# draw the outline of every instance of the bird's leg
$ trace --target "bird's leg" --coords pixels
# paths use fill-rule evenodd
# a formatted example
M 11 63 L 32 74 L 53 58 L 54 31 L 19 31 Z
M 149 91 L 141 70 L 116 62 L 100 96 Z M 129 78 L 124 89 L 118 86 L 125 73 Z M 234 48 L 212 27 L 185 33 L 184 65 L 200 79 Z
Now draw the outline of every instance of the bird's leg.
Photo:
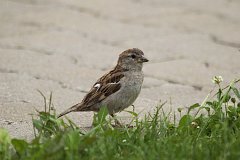
M 133 107 L 133 112 L 135 112 L 135 105 L 134 104 L 130 105 Z
M 123 126 L 121 124 L 116 118 L 114 114 L 110 114 L 111 116 L 111 118 L 112 116 L 115 122 L 115 126 Z
M 129 124 L 127 124 L 126 127 L 129 128 L 133 128 L 133 126 Z M 134 104 L 130 105 L 133 107 L 133 111 L 135 114 L 135 105 Z

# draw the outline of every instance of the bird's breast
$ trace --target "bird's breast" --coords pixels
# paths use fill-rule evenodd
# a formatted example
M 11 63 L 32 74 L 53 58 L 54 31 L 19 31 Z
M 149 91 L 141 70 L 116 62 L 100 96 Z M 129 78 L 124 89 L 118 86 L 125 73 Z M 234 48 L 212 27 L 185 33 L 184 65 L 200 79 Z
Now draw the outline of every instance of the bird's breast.
M 108 107 L 110 114 L 118 112 L 123 110 L 133 104 L 133 103 L 137 98 L 141 90 L 142 85 L 143 81 L 143 76 L 142 72 L 131 72 L 133 73 L 128 73 L 123 77 L 119 83 L 121 84 L 121 88 L 115 93 L 110 96 L 103 101 L 101 105 L 105 105 L 108 106 Z
M 133 73 L 128 75 L 127 75 L 121 84 L 121 89 L 119 90 L 118 95 L 120 99 L 121 102 L 122 100 L 122 105 L 123 109 L 133 104 L 134 100 L 135 101 L 139 94 L 140 93 L 143 81 L 143 74 L 141 73 Z

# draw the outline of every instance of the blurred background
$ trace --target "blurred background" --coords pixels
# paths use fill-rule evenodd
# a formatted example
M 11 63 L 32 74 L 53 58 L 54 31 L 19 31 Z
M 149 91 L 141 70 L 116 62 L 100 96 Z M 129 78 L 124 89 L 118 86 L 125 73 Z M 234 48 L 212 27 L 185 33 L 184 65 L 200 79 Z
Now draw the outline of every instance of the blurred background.
M 149 111 L 161 102 L 168 101 L 168 103 L 164 108 L 168 110 L 174 110 L 179 107 L 186 107 L 197 102 L 202 102 L 213 86 L 211 80 L 214 75 L 220 75 L 224 78 L 223 86 L 235 78 L 239 78 L 240 66 L 240 0 L 234 0 L 115 0 L 0 0 L 0 127 L 7 128 L 12 136 L 28 138 L 32 136 L 31 113 L 36 113 L 34 109 L 43 110 L 43 99 L 36 89 L 43 92 L 46 97 L 53 91 L 53 101 L 57 114 L 74 104 L 80 102 L 84 95 L 101 75 L 108 71 L 115 65 L 120 53 L 129 48 L 140 48 L 151 61 L 144 66 L 145 80 L 141 94 L 135 103 L 135 111 L 145 113 Z M 68 116 L 82 127 L 91 126 L 93 113 L 73 113 Z M 120 113 L 120 117 L 128 116 L 125 113 Z

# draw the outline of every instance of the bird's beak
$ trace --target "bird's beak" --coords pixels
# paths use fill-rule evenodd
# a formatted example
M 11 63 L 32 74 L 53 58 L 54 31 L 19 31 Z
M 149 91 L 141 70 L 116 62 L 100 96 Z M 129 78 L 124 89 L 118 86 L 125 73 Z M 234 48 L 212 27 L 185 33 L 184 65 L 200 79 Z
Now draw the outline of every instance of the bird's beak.
M 143 56 L 140 58 L 141 63 L 142 62 L 148 62 L 149 60 Z

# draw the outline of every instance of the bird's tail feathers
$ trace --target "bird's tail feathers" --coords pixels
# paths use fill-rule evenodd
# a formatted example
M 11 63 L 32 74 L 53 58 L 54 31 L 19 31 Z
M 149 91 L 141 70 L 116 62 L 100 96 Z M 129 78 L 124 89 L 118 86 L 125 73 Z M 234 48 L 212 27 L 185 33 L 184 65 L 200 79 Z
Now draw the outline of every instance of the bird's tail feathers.
M 71 107 L 60 114 L 59 114 L 57 118 L 59 118 L 71 112 L 74 112 L 78 110 L 78 109 L 81 105 L 81 103 L 80 103 L 78 104 L 77 104 Z

